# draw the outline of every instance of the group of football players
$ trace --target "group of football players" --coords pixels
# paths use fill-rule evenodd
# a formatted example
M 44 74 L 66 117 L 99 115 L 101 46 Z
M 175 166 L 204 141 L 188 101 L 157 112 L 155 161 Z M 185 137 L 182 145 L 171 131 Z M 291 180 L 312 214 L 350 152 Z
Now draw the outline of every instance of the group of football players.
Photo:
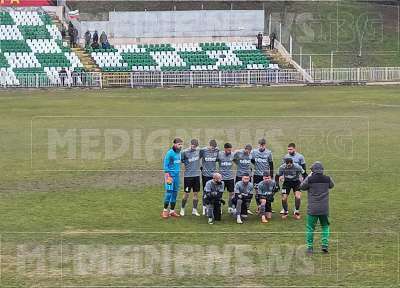
M 266 140 L 261 138 L 258 142 L 258 147 L 254 148 L 249 143 L 242 149 L 234 151 L 230 143 L 225 143 L 222 151 L 218 148 L 216 140 L 210 140 L 208 147 L 200 148 L 198 139 L 192 139 L 188 148 L 183 150 L 183 140 L 175 137 L 172 148 L 166 154 L 164 160 L 165 185 L 164 208 L 161 214 L 162 218 L 185 216 L 185 210 L 191 191 L 193 195 L 193 202 L 192 215 L 199 216 L 198 205 L 200 197 L 199 193 L 202 185 L 203 191 L 202 195 L 203 215 L 208 216 L 208 223 L 212 224 L 221 219 L 221 205 L 225 203 L 223 196 L 224 191 L 228 190 L 228 212 L 235 217 L 238 224 L 242 224 L 247 215 L 253 213 L 250 209 L 251 200 L 255 199 L 257 208 L 256 212 L 260 217 L 262 223 L 267 223 L 272 216 L 272 210 L 271 206 L 276 192 L 281 191 L 282 210 L 280 212 L 282 218 L 287 218 L 289 213 L 288 202 L 288 196 L 293 190 L 295 200 L 293 214 L 294 219 L 300 219 L 300 210 L 301 198 L 300 185 L 302 180 L 307 176 L 304 156 L 296 151 L 295 143 L 289 143 L 287 148 L 288 152 L 282 159 L 275 175 L 274 174 L 274 165 L 272 153 L 266 146 Z M 184 167 L 184 193 L 179 214 L 175 210 L 180 183 L 181 163 Z

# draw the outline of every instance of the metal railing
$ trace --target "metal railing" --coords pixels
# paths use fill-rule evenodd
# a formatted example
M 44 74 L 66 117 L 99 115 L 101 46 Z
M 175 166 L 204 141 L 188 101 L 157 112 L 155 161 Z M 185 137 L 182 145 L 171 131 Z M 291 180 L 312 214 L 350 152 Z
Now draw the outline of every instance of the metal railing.
M 350 82 L 400 82 L 400 67 L 363 67 L 361 68 L 324 68 L 308 69 L 307 71 L 311 76 L 314 82 L 318 83 L 327 83 Z
M 328 68 L 308 69 L 307 72 L 311 77 L 311 79 L 305 79 L 303 74 L 296 70 L 257 70 L 235 71 L 197 71 L 175 72 L 147 71 L 115 73 L 84 72 L 52 76 L 44 74 L 35 74 L 31 73 L 23 74 L 18 74 L 15 78 L 11 79 L 3 73 L 0 73 L 0 88 L 42 88 L 63 87 L 68 88 L 77 87 L 98 88 L 127 87 L 125 88 L 146 87 L 164 87 L 185 86 L 189 87 L 204 86 L 214 87 L 235 86 L 268 85 L 297 84 L 318 83 L 384 82 L 400 82 L 400 67 L 365 67 L 363 68 Z
M 149 87 L 188 86 L 192 87 L 197 86 L 228 86 L 251 85 L 291 84 L 292 83 L 305 83 L 304 79 L 299 71 L 293 70 L 248 70 L 246 71 L 198 71 L 176 72 L 131 72 L 131 87 Z
M 101 88 L 102 86 L 102 80 L 101 73 L 93 72 L 78 72 L 80 73 L 75 73 L 56 76 L 50 76 L 46 74 L 42 73 L 41 74 L 35 73 L 20 73 L 14 78 L 9 78 L 5 75 L 0 75 L 0 88 L 46 88 L 59 87 L 70 88 L 74 87 Z

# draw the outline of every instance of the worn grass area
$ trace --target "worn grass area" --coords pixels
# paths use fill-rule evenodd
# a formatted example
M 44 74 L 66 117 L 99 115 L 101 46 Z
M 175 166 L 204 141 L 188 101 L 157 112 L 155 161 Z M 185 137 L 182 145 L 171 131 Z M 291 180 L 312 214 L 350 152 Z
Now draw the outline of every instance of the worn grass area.
M 298 88 L 106 90 L 30 91 L 19 90 L 0 92 L 0 180 L 1 287 L 173 286 L 289 286 L 396 287 L 399 283 L 399 193 L 398 162 L 400 95 L 397 87 L 310 87 Z M 164 221 L 160 219 L 162 192 L 160 168 L 162 153 L 168 148 L 170 139 L 176 135 L 182 136 L 186 141 L 195 136 L 205 145 L 208 138 L 215 135 L 220 145 L 225 141 L 231 141 L 237 149 L 249 141 L 255 146 L 257 137 L 265 136 L 274 154 L 275 163 L 279 163 L 289 141 L 297 142 L 309 165 L 316 160 L 323 161 L 329 174 L 335 179 L 336 186 L 331 195 L 331 219 L 332 239 L 329 255 L 316 254 L 312 257 L 304 257 L 305 219 L 282 221 L 276 213 L 269 224 L 262 226 L 254 215 L 243 225 L 238 225 L 224 212 L 222 221 L 213 226 L 208 225 L 205 218 L 192 216 Z M 127 132 L 130 145 L 121 155 L 107 159 L 103 133 L 107 130 Z M 55 128 L 64 141 L 74 139 L 75 154 L 68 154 L 70 146 L 58 147 L 55 159 L 49 156 L 51 140 L 48 136 Z M 95 132 L 90 139 L 82 137 L 85 128 Z M 124 140 L 117 137 L 112 147 L 120 147 Z M 276 211 L 281 208 L 278 198 L 272 207 Z M 306 201 L 305 194 L 301 211 L 305 217 Z M 315 249 L 319 249 L 318 234 Z M 89 152 L 97 153 L 90 159 Z M 87 151 L 88 142 L 93 144 Z

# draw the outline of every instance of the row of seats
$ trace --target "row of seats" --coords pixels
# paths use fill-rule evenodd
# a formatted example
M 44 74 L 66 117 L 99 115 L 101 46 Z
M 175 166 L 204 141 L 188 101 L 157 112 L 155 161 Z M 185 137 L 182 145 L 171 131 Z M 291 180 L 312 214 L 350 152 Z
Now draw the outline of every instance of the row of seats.
M 43 13 L 39 13 L 35 11 L 15 10 L 8 12 L 16 25 L 22 25 L 37 26 L 44 25 L 44 23 L 39 15 Z
M 22 40 L 24 39 L 23 36 L 18 28 L 18 26 L 14 25 L 0 25 L 0 40 Z
M 83 68 L 83 64 L 80 61 L 79 57 L 73 52 L 57 53 L 36 53 L 31 52 L 27 53 L 4 53 L 4 57 L 7 61 L 7 63 L 1 60 L 2 58 L 0 57 L 0 67 L 24 68 L 28 68 L 53 67 L 65 67 L 63 68 L 72 67 L 72 68 L 79 67 Z
M 221 70 L 262 69 L 271 69 L 270 62 L 266 55 L 257 49 L 255 44 L 250 42 L 211 42 L 207 43 L 177 43 L 173 44 L 117 45 L 110 51 L 98 50 L 91 53 L 92 57 L 99 67 L 106 71 L 120 70 L 147 71 L 159 70 L 164 71 L 170 69 L 195 71 L 198 70 Z
M 36 73 L 40 79 L 53 81 L 59 81 L 58 73 L 63 70 L 70 71 L 83 71 L 83 65 L 77 55 L 68 47 L 63 43 L 61 34 L 57 27 L 53 22 L 51 16 L 41 11 L 27 10 L 10 10 L 0 12 L 0 64 L 1 74 L 8 85 L 18 85 L 30 77 L 25 76 L 30 73 Z
M 13 40 L 36 39 L 56 39 L 61 40 L 62 38 L 61 34 L 58 30 L 57 26 L 52 24 L 53 25 L 39 26 L 32 26 L 26 25 L 22 26 L 12 25 L 0 25 L 0 40 Z
M 62 51 L 60 47 L 56 42 L 54 39 L 27 39 L 26 42 L 34 53 L 61 53 Z

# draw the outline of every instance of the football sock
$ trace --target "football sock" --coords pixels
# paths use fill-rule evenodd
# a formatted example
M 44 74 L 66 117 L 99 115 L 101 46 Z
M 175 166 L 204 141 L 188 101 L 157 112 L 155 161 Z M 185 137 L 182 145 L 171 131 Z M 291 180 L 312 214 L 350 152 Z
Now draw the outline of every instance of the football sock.
M 188 200 L 184 198 L 182 199 L 181 208 L 184 209 L 185 208 L 187 201 Z
M 295 198 L 295 209 L 298 210 L 300 209 L 301 199 L 296 197 Z
M 287 212 L 288 210 L 288 206 L 287 201 L 283 200 L 282 201 L 282 205 L 283 209 Z
M 193 199 L 193 208 L 197 210 L 198 204 L 198 199 Z

